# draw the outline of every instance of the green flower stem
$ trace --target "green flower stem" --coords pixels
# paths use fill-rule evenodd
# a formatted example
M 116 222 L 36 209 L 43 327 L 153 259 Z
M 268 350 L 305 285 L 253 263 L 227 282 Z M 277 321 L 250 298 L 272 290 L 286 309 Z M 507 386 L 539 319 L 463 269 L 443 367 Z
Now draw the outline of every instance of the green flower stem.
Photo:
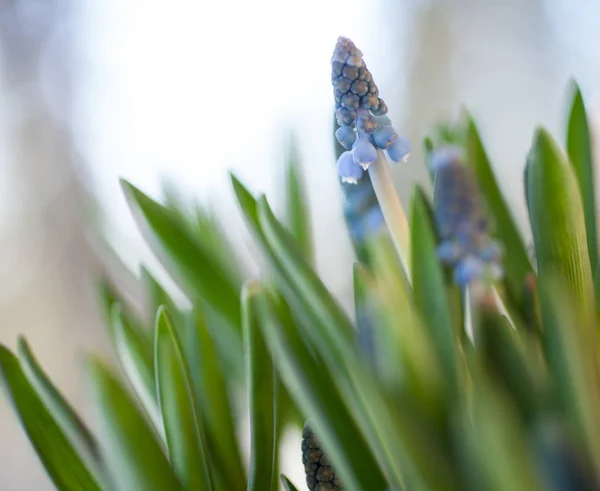
M 408 221 L 404 210 L 395 188 L 388 163 L 382 150 L 378 149 L 377 152 L 378 157 L 376 161 L 369 166 L 369 173 L 375 193 L 379 203 L 395 247 L 399 256 L 407 277 L 410 282 L 410 241 Z

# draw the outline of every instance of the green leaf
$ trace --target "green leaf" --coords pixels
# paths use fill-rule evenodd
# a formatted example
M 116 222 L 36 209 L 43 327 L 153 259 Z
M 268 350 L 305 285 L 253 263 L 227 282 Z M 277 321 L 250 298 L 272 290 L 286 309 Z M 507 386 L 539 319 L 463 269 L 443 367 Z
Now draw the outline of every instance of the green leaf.
M 591 140 L 587 114 L 582 95 L 578 86 L 575 86 L 572 104 L 568 122 L 567 137 L 567 152 L 571 163 L 575 172 L 583 202 L 587 237 L 587 243 L 592 271 L 596 271 L 598 263 L 597 232 L 595 194 L 595 188 L 594 165 Z
M 229 328 L 237 332 L 241 345 L 239 292 L 237 286 L 228 281 L 227 273 L 220 268 L 218 261 L 214 261 L 214 255 L 203 245 L 192 237 L 173 211 L 156 202 L 126 181 L 122 180 L 122 187 L 137 221 L 148 242 L 167 269 L 186 289 L 193 299 L 201 299 L 228 321 Z
M 507 291 L 513 303 L 518 307 L 520 312 L 525 312 L 525 305 L 524 288 L 526 275 L 533 272 L 529 257 L 521 235 L 510 210 L 501 192 L 475 123 L 470 117 L 467 122 L 466 139 L 467 162 L 473 170 L 481 190 L 486 200 L 489 212 L 494 219 L 495 228 L 494 233 L 504 247 L 506 260 L 503 264 L 505 271 L 505 282 Z
M 233 414 L 234 410 L 230 401 L 228 391 L 234 391 L 238 389 L 237 385 L 233 385 L 231 378 L 226 377 L 224 369 L 226 361 L 219 357 L 219 351 L 215 349 L 215 343 L 202 313 L 196 308 L 186 316 L 184 328 L 178 331 L 184 356 L 187 362 L 198 408 L 201 414 L 212 464 L 215 489 L 242 489 L 246 487 L 246 476 L 237 439 L 237 429 Z
M 549 370 L 556 387 L 562 408 L 566 411 L 568 420 L 577 431 L 580 442 L 584 442 L 596 469 L 600 469 L 600 426 L 597 416 L 600 412 L 600 394 L 597 383 L 597 343 L 590 343 L 586 335 L 589 329 L 582 326 L 576 308 L 577 304 L 572 293 L 561 277 L 549 275 L 540 286 L 540 299 L 544 331 L 543 346 Z
M 24 338 L 20 337 L 18 341 L 17 352 L 24 373 L 39 397 L 57 423 L 89 467 L 94 470 L 96 474 L 100 466 L 98 449 L 96 440 L 80 417 L 62 395 L 41 367 Z
M 413 288 L 414 301 L 427 329 L 430 340 L 442 365 L 452 392 L 458 390 L 457 351 L 455 334 L 460 326 L 454 327 L 452 321 L 452 314 L 449 305 L 443 271 L 436 254 L 436 240 L 434 230 L 427 207 L 426 200 L 421 190 L 418 188 L 413 198 L 411 224 L 411 237 Z
M 312 426 L 325 446 L 333 464 L 344 480 L 349 490 L 371 489 L 377 491 L 385 490 L 385 482 L 367 443 L 356 426 L 335 383 L 320 357 L 311 353 L 295 323 L 281 316 L 283 311 L 278 307 L 276 314 L 272 303 L 264 290 L 259 290 L 257 284 L 255 297 L 260 306 L 261 321 L 259 323 L 272 356 L 290 393 L 304 414 L 310 418 Z
M 58 490 L 63 491 L 96 491 L 100 488 L 85 465 L 80 457 L 36 393 L 23 372 L 17 358 L 5 347 L 0 344 L 0 382 L 5 393 L 19 419 L 46 471 Z
M 589 342 L 595 343 L 595 327 L 590 321 L 595 315 L 593 282 L 588 253 L 583 208 L 578 186 L 574 172 L 549 134 L 540 128 L 536 134 L 527 165 L 527 184 L 529 199 L 529 211 L 536 251 L 540 284 L 544 283 L 549 276 L 559 275 L 564 282 L 568 292 L 576 301 L 575 309 L 582 323 L 581 329 L 586 328 Z
M 115 348 L 123 369 L 148 415 L 157 429 L 161 432 L 161 426 L 158 410 L 154 369 L 154 358 L 153 347 L 144 333 L 142 333 L 123 316 L 120 305 L 116 304 L 113 308 L 112 315 L 112 320 Z
M 266 491 L 270 489 L 276 489 L 276 481 L 274 477 L 274 449 L 276 430 L 276 409 L 275 386 L 276 378 L 271 359 L 258 324 L 258 308 L 256 296 L 260 293 L 260 286 L 256 284 L 248 284 L 244 289 L 242 296 L 243 327 L 245 339 L 249 402 L 251 451 L 250 458 L 250 467 L 248 481 L 248 491 Z
M 140 278 L 146 294 L 148 306 L 148 319 L 155 319 L 159 307 L 164 305 L 168 308 L 171 315 L 175 317 L 179 315 L 179 312 L 173 300 L 164 288 L 146 267 L 142 266 L 140 270 Z
M 470 489 L 484 489 L 492 491 L 527 491 L 543 489 L 526 428 L 520 419 L 518 413 L 511 400 L 486 377 L 485 371 L 478 367 L 472 367 L 471 373 L 474 379 L 474 388 L 471 406 L 460 411 L 466 420 L 463 429 L 456 432 L 457 446 L 467 448 L 469 453 L 462 459 Z
M 541 409 L 540 404 L 543 398 L 539 383 L 542 379 L 533 348 L 537 348 L 533 337 L 529 338 L 529 343 L 525 343 L 521 336 L 531 336 L 526 332 L 520 332 L 513 329 L 506 317 L 499 314 L 483 311 L 480 319 L 482 326 L 478 331 L 481 335 L 477 346 L 483 354 L 483 363 L 497 384 L 511 396 L 524 421 L 531 424 Z M 544 379 L 544 384 L 548 381 Z
M 289 158 L 286 170 L 286 218 L 285 222 L 289 230 L 309 263 L 313 263 L 314 257 L 310 216 L 305 188 L 302 181 L 301 168 L 296 147 L 291 145 Z
M 291 483 L 287 477 L 282 474 L 280 477 L 283 486 L 285 491 L 298 491 L 296 487 Z
M 186 489 L 195 490 L 213 490 L 208 462 L 207 449 L 202 426 L 194 395 L 194 391 L 180 345 L 165 307 L 161 307 L 158 312 L 156 324 L 155 355 L 156 386 L 171 464 Z
M 174 474 L 154 432 L 125 389 L 105 365 L 97 359 L 93 359 L 88 362 L 87 372 L 99 430 L 98 437 L 102 456 L 112 477 L 115 491 L 130 491 L 134 489 L 147 491 L 182 490 L 181 485 Z
M 344 339 L 346 342 L 354 337 L 353 328 L 347 316 L 319 278 L 309 266 L 289 234 L 275 217 L 264 197 L 258 200 L 258 216 L 261 229 L 269 245 L 270 250 L 280 267 L 280 271 L 288 280 L 293 281 L 296 290 L 316 317 L 320 318 L 322 323 L 328 326 L 327 331 L 333 342 L 337 339 Z

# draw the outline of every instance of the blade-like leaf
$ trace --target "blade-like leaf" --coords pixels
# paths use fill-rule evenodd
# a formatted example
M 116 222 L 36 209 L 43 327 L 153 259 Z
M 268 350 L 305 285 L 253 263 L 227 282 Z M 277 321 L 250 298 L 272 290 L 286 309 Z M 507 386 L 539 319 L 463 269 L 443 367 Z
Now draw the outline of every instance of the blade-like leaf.
M 98 469 L 100 464 L 96 440 L 80 417 L 62 395 L 39 364 L 25 339 L 21 337 L 18 341 L 17 352 L 23 371 L 45 406 L 85 461 L 89 466 Z
M 178 310 L 173 300 L 164 288 L 146 267 L 142 266 L 140 270 L 140 278 L 146 292 L 148 307 L 148 318 L 155 320 L 157 312 L 160 306 L 166 306 L 169 310 L 170 314 L 174 317 L 178 317 Z
M 502 264 L 505 270 L 505 280 L 507 291 L 512 301 L 523 314 L 525 310 L 524 286 L 526 274 L 533 272 L 529 257 L 521 235 L 510 210 L 500 190 L 491 165 L 474 121 L 469 118 L 467 122 L 466 139 L 467 161 L 473 170 L 488 206 L 488 210 L 494 220 L 494 233 L 503 245 L 505 252 L 505 257 L 509 259 Z
M 155 360 L 156 386 L 171 464 L 186 489 L 195 490 L 212 490 L 212 485 L 208 462 L 207 450 L 204 434 L 194 396 L 194 391 L 180 345 L 165 307 L 161 307 L 157 315 L 155 339 Z
M 598 260 L 595 191 L 594 163 L 592 152 L 592 147 L 585 105 L 579 87 L 575 86 L 573 98 L 568 122 L 567 137 L 567 152 L 578 182 L 583 203 L 587 236 L 587 243 L 592 271 L 596 271 Z
M 112 477 L 115 491 L 129 491 L 133 490 L 156 491 L 172 490 L 177 491 L 183 489 L 172 470 L 153 431 L 124 388 L 104 364 L 98 360 L 90 360 L 88 367 L 89 382 L 99 429 L 98 438 L 102 456 Z
M 58 490 L 63 491 L 99 491 L 100 488 L 67 438 L 35 392 L 22 370 L 18 360 L 8 349 L 0 344 L 0 382 L 4 391 L 20 421 L 45 469 Z
M 225 360 L 219 357 L 219 351 L 215 349 L 215 345 L 203 314 L 196 308 L 186 316 L 185 329 L 179 330 L 182 349 L 189 368 L 198 408 L 201 414 L 210 453 L 210 460 L 212 464 L 215 487 L 221 489 L 244 489 L 246 485 L 246 476 L 237 439 L 237 426 L 233 416 L 234 412 L 228 391 L 238 389 L 237 385 L 229 386 L 232 382 L 224 374 Z
M 309 263 L 313 263 L 313 246 L 310 215 L 306 193 L 302 180 L 301 169 L 297 149 L 294 145 L 290 145 L 288 163 L 286 170 L 286 218 L 285 222 L 292 235 Z
M 586 336 L 588 330 L 582 324 L 576 309 L 577 305 L 572 293 L 561 276 L 550 276 L 540 286 L 540 299 L 544 331 L 543 346 L 550 373 L 556 385 L 562 408 L 566 411 L 569 421 L 578 431 L 579 440 L 585 443 L 596 469 L 600 469 L 600 426 L 597 416 L 600 412 L 600 394 L 597 383 L 598 366 L 597 361 L 597 344 L 591 344 Z
M 112 320 L 115 348 L 123 369 L 148 415 L 160 433 L 162 426 L 159 419 L 154 372 L 153 346 L 148 342 L 148 338 L 144 335 L 123 316 L 120 306 L 118 304 L 113 307 Z
M 260 287 L 256 284 L 249 284 L 244 289 L 242 296 L 242 308 L 248 383 L 251 443 L 250 466 L 248 480 L 248 491 L 267 491 L 271 489 L 276 489 L 276 481 L 274 477 L 274 448 L 276 432 L 276 413 L 275 384 L 276 380 L 271 358 L 259 327 L 257 296 L 260 292 Z
M 427 210 L 426 199 L 419 189 L 413 196 L 411 224 L 411 240 L 413 287 L 414 301 L 427 329 L 430 340 L 443 367 L 451 390 L 456 391 L 458 387 L 456 334 L 458 328 L 452 325 L 452 316 L 448 301 L 443 271 L 436 255 L 436 241 L 433 224 Z
M 349 490 L 371 489 L 377 491 L 385 489 L 385 482 L 378 467 L 361 434 L 355 425 L 328 370 L 324 367 L 320 358 L 313 356 L 293 322 L 279 322 L 265 291 L 256 286 L 256 298 L 260 306 L 261 318 L 260 325 L 272 356 L 290 393 L 304 414 L 310 418 L 312 426 L 323 442 L 334 466 L 343 478 Z
M 595 344 L 596 335 L 594 325 L 591 321 L 595 316 L 593 282 L 588 253 L 583 209 L 579 189 L 573 169 L 567 162 L 551 136 L 541 128 L 536 134 L 527 165 L 527 184 L 529 200 L 529 211 L 536 251 L 540 284 L 544 283 L 549 276 L 559 275 L 565 283 L 568 292 L 576 302 L 575 310 L 581 321 L 581 329 L 587 329 L 588 342 Z
M 298 491 L 296 487 L 292 484 L 286 476 L 282 475 L 281 474 L 280 478 L 285 491 Z
M 296 245 L 289 234 L 275 217 L 264 197 L 258 201 L 258 211 L 261 230 L 269 244 L 270 248 L 286 277 L 294 281 L 296 289 L 313 311 L 315 315 L 321 319 L 322 323 L 328 325 L 328 332 L 332 340 L 343 338 L 346 342 L 352 339 L 354 335 L 353 328 L 348 318 L 322 282 L 302 257 Z
M 142 231 L 156 254 L 176 280 L 180 281 L 193 299 L 200 299 L 207 303 L 228 321 L 230 329 L 236 330 L 240 338 L 240 350 L 241 352 L 240 311 L 238 289 L 227 278 L 227 273 L 221 270 L 209 250 L 191 236 L 185 226 L 177 219 L 177 215 L 152 199 L 130 184 L 123 180 L 122 187 Z

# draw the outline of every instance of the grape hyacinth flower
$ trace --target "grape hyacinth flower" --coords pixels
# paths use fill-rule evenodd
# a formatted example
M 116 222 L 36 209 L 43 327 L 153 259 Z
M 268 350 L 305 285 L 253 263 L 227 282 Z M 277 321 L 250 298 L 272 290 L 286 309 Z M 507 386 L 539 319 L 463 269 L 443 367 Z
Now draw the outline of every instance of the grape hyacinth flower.
M 410 143 L 403 137 L 398 135 L 387 116 L 387 106 L 379 94 L 378 88 L 362 57 L 362 53 L 349 38 L 339 37 L 331 60 L 332 68 L 332 81 L 336 106 L 336 118 L 340 127 L 336 132 L 336 138 L 346 150 L 338 159 L 338 172 L 343 182 L 357 183 L 368 168 L 378 157 L 377 149 L 385 150 L 391 160 L 395 162 L 406 161 L 410 151 Z
M 471 284 L 488 285 L 502 278 L 503 272 L 500 262 L 502 253 L 500 245 L 489 237 L 490 223 L 485 213 L 483 201 L 475 180 L 468 169 L 463 163 L 460 149 L 453 146 L 445 146 L 434 152 L 429 163 L 435 173 L 435 218 L 442 241 L 438 247 L 437 254 L 440 260 L 454 268 L 454 279 L 457 284 L 464 287 Z

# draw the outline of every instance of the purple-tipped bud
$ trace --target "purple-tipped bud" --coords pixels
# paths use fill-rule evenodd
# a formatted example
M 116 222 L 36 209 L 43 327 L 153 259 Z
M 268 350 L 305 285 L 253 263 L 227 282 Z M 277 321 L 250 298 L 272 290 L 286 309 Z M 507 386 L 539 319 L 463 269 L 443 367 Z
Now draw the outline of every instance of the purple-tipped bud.
M 350 89 L 354 95 L 355 94 L 360 97 L 361 97 L 367 94 L 369 89 L 367 82 L 360 80 L 355 80 L 352 84 L 350 88 Z
M 355 111 L 359 109 L 360 105 L 360 98 L 356 95 L 352 93 L 347 93 L 342 96 L 341 101 L 341 105 L 346 108 Z
M 399 135 L 394 141 L 391 146 L 387 148 L 388 155 L 392 161 L 397 162 L 406 161 L 410 153 L 411 147 L 409 141 L 405 138 Z
M 361 98 L 361 107 L 370 111 L 373 111 L 377 109 L 379 104 L 379 99 L 377 95 L 369 93 Z
M 355 121 L 356 113 L 352 110 L 347 108 L 341 107 L 337 109 L 336 114 L 337 121 L 340 126 L 349 126 Z
M 337 164 L 338 173 L 341 178 L 343 182 L 355 184 L 361 179 L 364 171 L 362 167 L 355 162 L 352 154 L 349 150 L 340 155 Z
M 355 162 L 359 164 L 366 170 L 370 164 L 374 162 L 377 158 L 377 152 L 374 146 L 369 142 L 367 138 L 359 137 L 356 141 L 352 149 L 352 154 Z
M 387 106 L 383 100 L 384 99 L 379 98 L 378 104 L 378 108 L 374 111 L 373 112 L 375 116 L 381 116 L 385 115 L 388 111 L 388 110 Z
M 374 132 L 373 137 L 375 143 L 378 147 L 382 149 L 386 149 L 390 147 L 394 142 L 397 139 L 398 135 L 392 126 L 381 126 Z
M 375 118 L 367 111 L 363 110 L 359 110 L 357 113 L 356 123 L 357 131 L 365 133 L 370 134 L 374 132 L 377 128 L 377 124 Z
M 356 140 L 356 133 L 351 127 L 347 126 L 341 126 L 336 130 L 335 135 L 338 141 L 345 149 L 350 150 L 355 142 Z

